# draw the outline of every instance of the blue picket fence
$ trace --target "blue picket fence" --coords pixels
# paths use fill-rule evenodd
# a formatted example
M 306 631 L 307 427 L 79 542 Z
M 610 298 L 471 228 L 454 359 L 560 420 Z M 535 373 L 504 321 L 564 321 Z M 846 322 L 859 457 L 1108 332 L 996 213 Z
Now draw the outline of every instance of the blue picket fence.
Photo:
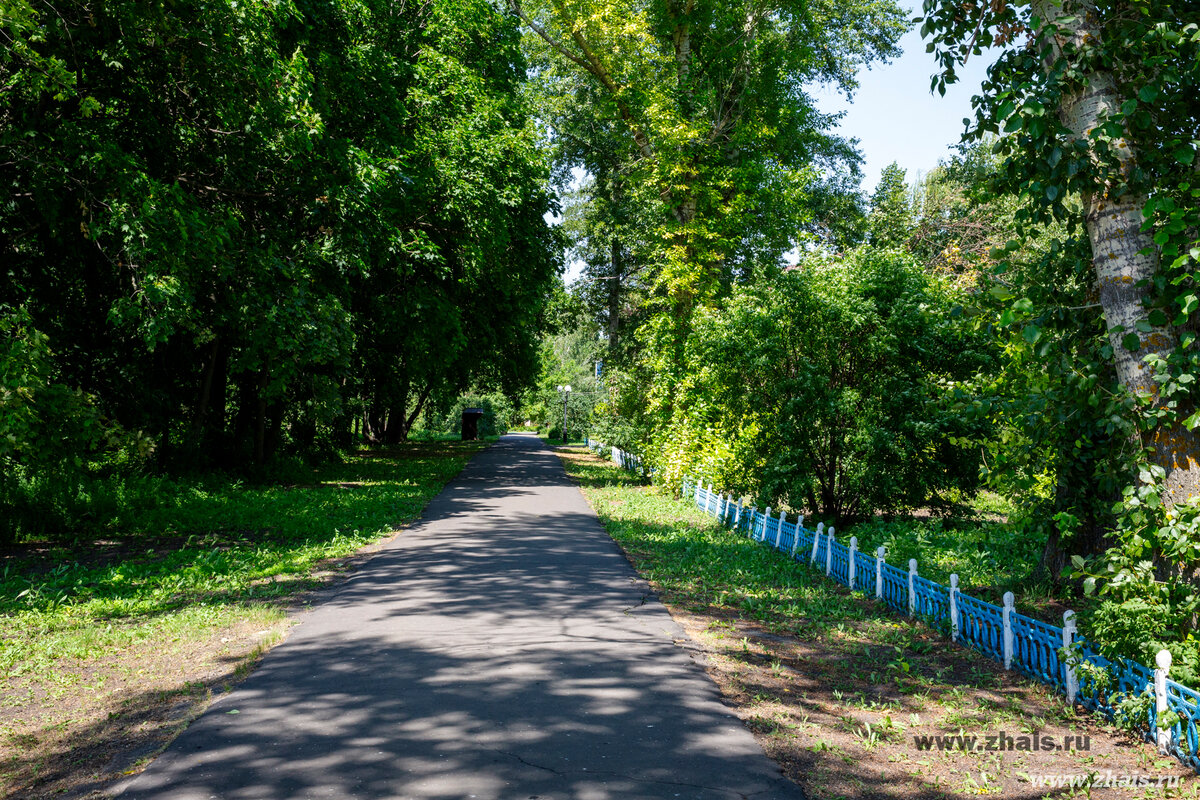
M 815 530 L 803 526 L 803 517 L 793 521 L 752 508 L 697 481 L 685 480 L 682 487 L 683 496 L 730 528 L 816 567 L 838 583 L 873 597 L 901 613 L 917 616 L 937 627 L 948 627 L 952 638 L 1065 694 L 1069 701 L 1112 718 L 1123 699 L 1148 695 L 1150 700 L 1144 732 L 1147 739 L 1200 773 L 1200 693 L 1168 678 L 1170 654 L 1161 650 L 1156 671 L 1124 658 L 1116 663 L 1100 655 L 1094 643 L 1076 633 L 1073 612 L 1066 611 L 1062 628 L 1016 612 L 1011 592 L 1005 595 L 1005 605 L 999 606 L 960 592 L 956 575 L 952 575 L 949 588 L 919 575 L 916 560 L 911 560 L 907 571 L 886 563 L 884 547 L 873 554 L 859 550 L 854 536 L 846 546 L 836 540 L 834 529 L 819 524 Z M 638 456 L 612 448 L 612 461 L 643 476 L 651 474 Z M 1178 720 L 1160 729 L 1157 721 L 1167 712 L 1172 712 Z M 588 447 L 598 451 L 607 448 L 589 438 Z
M 804 528 L 803 518 L 793 521 L 745 506 L 688 479 L 681 490 L 695 505 L 740 532 L 814 566 L 839 583 L 874 597 L 897 611 L 922 618 L 933 626 L 949 626 L 952 637 L 1068 696 L 1070 700 L 1112 718 L 1123 698 L 1148 694 L 1152 697 L 1145 728 L 1147 739 L 1158 742 L 1161 748 L 1200 773 L 1200 693 L 1169 679 L 1165 674 L 1169 666 L 1156 671 L 1126 659 L 1117 664 L 1099 655 L 1093 643 L 1075 634 L 1072 613 L 1066 611 L 1064 628 L 1015 612 L 1009 592 L 1002 607 L 960 592 L 954 575 L 949 588 L 917 574 L 917 562 L 911 560 L 907 572 L 884 561 L 882 551 L 873 556 L 858 549 L 854 537 L 848 546 L 837 541 L 832 530 Z M 1171 710 L 1180 720 L 1162 732 L 1157 729 L 1158 713 Z M 1102 687 L 1087 665 L 1110 676 Z M 1155 672 L 1163 672 L 1163 691 L 1156 697 Z

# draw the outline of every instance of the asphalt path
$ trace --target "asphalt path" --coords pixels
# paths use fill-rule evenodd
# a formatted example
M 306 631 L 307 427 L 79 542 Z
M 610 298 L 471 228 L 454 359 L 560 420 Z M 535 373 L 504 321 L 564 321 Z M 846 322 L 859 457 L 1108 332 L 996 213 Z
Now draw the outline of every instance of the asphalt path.
M 688 638 L 629 565 L 552 452 L 534 436 L 509 435 L 480 455 L 430 503 L 422 519 L 389 543 L 326 600 L 317 605 L 244 683 L 220 698 L 144 771 L 117 789 L 122 800 L 300 800 L 309 798 L 559 800 L 802 798 L 729 709 L 687 647 Z

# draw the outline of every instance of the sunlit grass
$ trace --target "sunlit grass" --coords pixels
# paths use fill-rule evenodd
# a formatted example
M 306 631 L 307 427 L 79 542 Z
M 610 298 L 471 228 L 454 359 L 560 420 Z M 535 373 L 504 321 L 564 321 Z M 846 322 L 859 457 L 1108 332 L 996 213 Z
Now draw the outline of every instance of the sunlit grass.
M 41 560 L 7 564 L 0 576 L 0 671 L 10 679 L 35 673 L 53 681 L 57 663 L 77 664 L 93 656 L 160 639 L 199 636 L 234 619 L 279 619 L 285 599 L 321 584 L 321 565 L 351 554 L 417 517 L 430 499 L 464 466 L 479 446 L 438 444 L 401 448 L 391 453 L 361 455 L 314 470 L 303 484 L 252 486 L 210 478 L 191 484 L 169 484 L 170 491 L 124 518 L 116 536 L 117 557 L 96 559 L 97 542 L 53 546 Z
M 717 526 L 715 520 L 684 501 L 676 500 L 626 471 L 592 458 L 568 459 L 567 470 L 576 479 L 609 532 L 634 558 L 638 569 L 662 591 L 665 601 L 699 609 L 707 607 L 728 608 L 775 628 L 810 632 L 827 630 L 848 619 L 862 619 L 870 613 L 852 595 L 835 590 L 823 574 L 747 538 Z

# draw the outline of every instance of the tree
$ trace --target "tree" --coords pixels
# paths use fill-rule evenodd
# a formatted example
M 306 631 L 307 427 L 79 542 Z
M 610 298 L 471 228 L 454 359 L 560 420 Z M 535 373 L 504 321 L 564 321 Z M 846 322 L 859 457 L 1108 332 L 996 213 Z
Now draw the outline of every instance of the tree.
M 828 132 L 834 120 L 817 112 L 805 89 L 814 82 L 828 82 L 850 92 L 858 66 L 896 53 L 895 41 L 904 28 L 900 9 L 889 2 L 855 4 L 734 3 L 661 0 L 650 2 L 532 2 L 510 0 L 513 9 L 546 47 L 546 58 L 589 78 L 595 119 L 615 121 L 640 160 L 626 185 L 641 204 L 659 209 L 654 254 L 656 292 L 672 315 L 685 322 L 692 309 L 714 297 L 736 274 L 749 275 L 791 248 L 799 231 L 815 222 L 807 201 L 821 180 L 821 169 L 858 161 L 850 145 Z
M 1047 398 L 1051 403 L 1078 402 L 1097 423 L 1078 430 L 1074 475 L 1108 475 L 1097 488 L 1112 500 L 1102 527 L 1104 555 L 1090 560 L 1075 552 L 1075 574 L 1089 591 L 1098 588 L 1104 598 L 1089 623 L 1110 656 L 1142 657 L 1150 643 L 1171 645 L 1179 662 L 1194 670 L 1198 657 L 1191 635 L 1200 606 L 1196 568 L 1200 555 L 1200 531 L 1194 385 L 1200 370 L 1195 328 L 1197 266 L 1200 262 L 1200 190 L 1195 186 L 1198 114 L 1194 90 L 1200 83 L 1200 28 L 1184 6 L 1154 0 L 1132 4 L 1105 1 L 966 4 L 926 0 L 924 28 L 942 68 L 933 85 L 954 80 L 956 64 L 992 45 L 1004 46 L 976 103 L 975 135 L 1003 133 L 996 150 L 1006 158 L 996 185 L 1026 199 L 1010 251 L 1030 241 L 1038 225 L 1057 220 L 1087 245 L 1087 298 L 1068 307 L 1055 284 L 1043 284 L 1027 295 L 1007 294 L 1009 322 L 1026 317 L 1025 336 L 1043 366 L 1063 356 L 1032 314 L 1060 317 L 1094 305 L 1103 311 L 1104 340 L 1062 366 L 1080 378 L 1073 392 Z M 1065 511 L 1054 520 L 1068 532 L 1081 527 L 1074 511 Z M 994 272 L 1007 271 L 1010 259 L 1000 258 Z M 1110 395 L 1106 373 L 1115 377 Z M 1027 46 L 1011 46 L 1023 35 Z
M 1103 309 L 1113 362 L 1123 389 L 1143 400 L 1149 422 L 1145 440 L 1152 463 L 1162 475 L 1161 501 L 1170 507 L 1197 494 L 1200 475 L 1189 390 L 1172 379 L 1191 372 L 1193 335 L 1182 332 L 1194 307 L 1189 268 L 1198 263 L 1192 253 L 1199 206 L 1193 193 L 1196 127 L 1194 87 L 1200 83 L 1200 29 L 1181 15 L 1179 7 L 1160 2 L 1141 3 L 1133 14 L 1117 3 L 1037 1 L 1031 4 L 1001 3 L 977 6 L 926 0 L 924 28 L 944 70 L 934 83 L 955 79 L 954 65 L 992 44 L 1006 46 L 1023 33 L 1029 34 L 1029 47 L 1004 50 L 977 100 L 976 131 L 1011 134 L 999 144 L 1008 157 L 1007 184 L 1032 198 L 1031 219 L 1063 219 L 1072 213 L 1070 198 L 1082 197 L 1080 216 L 1090 238 L 1096 293 Z M 1162 257 L 1171 259 L 1166 270 L 1160 268 Z
M 905 170 L 900 167 L 897 162 L 893 162 L 883 170 L 878 184 L 871 198 L 871 210 L 867 220 L 870 241 L 877 246 L 901 246 L 908 240 L 912 232 L 913 220 L 914 215 Z
M 780 502 L 840 521 L 946 503 L 947 489 L 971 490 L 978 481 L 978 450 L 959 440 L 983 435 L 984 421 L 967 419 L 956 407 L 954 384 L 992 366 L 995 358 L 984 337 L 966 326 L 952 311 L 963 296 L 940 279 L 926 275 L 912 257 L 899 251 L 862 247 L 840 258 L 814 253 L 774 283 L 738 289 L 724 306 L 702 311 L 688 352 L 694 375 L 687 388 L 686 424 L 655 460 L 671 482 L 694 463 L 718 484 L 778 508 Z
M 647 296 L 645 320 L 636 333 L 637 358 L 629 366 L 629 380 L 616 383 L 637 395 L 617 398 L 617 407 L 637 410 L 637 425 L 659 443 L 681 434 L 683 392 L 690 379 L 686 353 L 694 315 L 742 283 L 778 275 L 785 256 L 800 240 L 839 235 L 830 218 L 858 202 L 856 184 L 858 156 L 852 144 L 831 133 L 835 119 L 818 111 L 809 95 L 809 86 L 826 83 L 852 93 L 858 67 L 896 54 L 895 43 L 906 26 L 900 8 L 888 0 L 857 3 L 731 2 L 712 0 L 552 0 L 508 0 L 529 31 L 528 39 L 541 73 L 587 89 L 572 96 L 582 125 L 548 120 L 553 131 L 604 131 L 606 135 L 581 139 L 608 144 L 618 132 L 625 147 L 611 149 L 624 201 L 634 208 L 639 235 L 623 244 L 646 243 L 634 257 L 643 272 Z
M 156 440 L 158 468 L 265 464 L 282 449 L 313 453 L 357 427 L 384 440 L 401 440 L 429 397 L 479 385 L 516 394 L 535 377 L 544 293 L 559 267 L 559 241 L 543 218 L 554 206 L 546 186 L 549 166 L 523 90 L 526 71 L 516 19 L 483 0 L 437 0 L 415 5 L 372 0 L 260 3 L 181 1 L 165 6 L 124 0 L 101 5 L 15 0 L 0 15 L 0 132 L 0 210 L 0 298 L 22 308 L 21 328 L 45 337 L 50 362 L 37 380 L 79 392 L 113 429 L 148 432 Z

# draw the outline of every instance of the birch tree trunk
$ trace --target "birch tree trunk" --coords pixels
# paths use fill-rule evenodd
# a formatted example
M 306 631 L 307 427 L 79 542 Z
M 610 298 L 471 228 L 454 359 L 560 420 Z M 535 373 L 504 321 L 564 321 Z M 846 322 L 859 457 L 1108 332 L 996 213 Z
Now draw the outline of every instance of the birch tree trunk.
M 1083 195 L 1087 227 L 1093 258 L 1094 278 L 1109 335 L 1119 381 L 1129 392 L 1150 398 L 1156 404 L 1163 402 L 1152 368 L 1145 362 L 1149 356 L 1169 356 L 1179 344 L 1177 333 L 1169 327 L 1150 328 L 1146 302 L 1151 296 L 1150 282 L 1159 270 L 1159 255 L 1151 234 L 1142 230 L 1146 196 L 1134 193 L 1117 194 L 1108 187 L 1099 187 Z M 1166 471 L 1164 504 L 1171 507 L 1200 493 L 1200 469 L 1197 436 L 1180 425 L 1164 425 L 1155 432 L 1152 443 L 1155 462 Z M 1095 69 L 1087 73 L 1086 86 L 1063 97 L 1059 117 L 1077 140 L 1087 141 L 1090 133 L 1119 110 L 1123 101 L 1112 73 Z M 1102 34 L 1095 7 L 1087 0 L 1064 10 L 1062 0 L 1034 0 L 1032 8 L 1043 24 L 1057 28 L 1050 35 L 1054 60 L 1100 42 Z M 1137 157 L 1130 142 L 1121 139 L 1112 146 L 1123 175 L 1131 174 Z M 1124 347 L 1124 338 L 1136 333 L 1140 345 L 1135 351 Z M 1149 332 L 1138 330 L 1139 323 Z

